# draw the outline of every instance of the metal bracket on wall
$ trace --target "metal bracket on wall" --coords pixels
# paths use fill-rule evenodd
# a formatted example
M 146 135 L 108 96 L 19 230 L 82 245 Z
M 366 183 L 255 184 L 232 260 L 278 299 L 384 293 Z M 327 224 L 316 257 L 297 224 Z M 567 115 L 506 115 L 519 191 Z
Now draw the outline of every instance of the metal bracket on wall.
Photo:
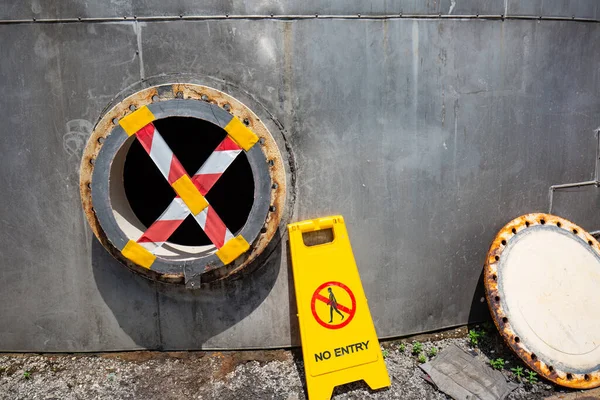
M 571 183 L 554 185 L 550 186 L 549 191 L 549 209 L 548 213 L 552 215 L 553 201 L 553 195 L 555 191 L 558 191 L 573 188 L 578 188 L 582 187 L 591 186 L 599 187 L 600 185 L 600 127 L 595 130 L 594 131 L 596 138 L 596 152 L 595 163 L 594 180 Z M 592 231 L 588 232 L 595 237 L 600 236 L 600 230 L 596 230 Z

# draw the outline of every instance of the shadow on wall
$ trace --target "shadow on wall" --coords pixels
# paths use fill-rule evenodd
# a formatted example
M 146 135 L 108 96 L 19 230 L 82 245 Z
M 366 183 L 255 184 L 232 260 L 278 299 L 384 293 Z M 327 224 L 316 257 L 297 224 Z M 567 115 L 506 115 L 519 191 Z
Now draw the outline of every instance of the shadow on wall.
M 289 307 L 290 340 L 291 346 L 301 346 L 299 326 L 298 312 L 296 298 L 294 281 L 292 267 L 292 262 L 289 242 L 289 238 L 286 242 L 286 253 L 288 273 Z
M 246 317 L 260 305 L 272 290 L 280 270 L 281 260 L 281 246 L 277 245 L 263 263 L 249 273 L 244 272 L 238 277 L 219 282 L 215 282 L 204 288 L 192 291 L 182 286 L 151 281 L 129 270 L 110 255 L 94 237 L 92 245 L 92 269 L 98 289 L 122 329 L 141 348 L 153 350 L 187 350 L 202 349 L 207 340 L 231 327 Z M 279 242 L 275 237 L 272 242 Z M 128 351 L 132 348 L 125 346 Z
M 468 318 L 468 324 L 474 324 L 492 320 L 491 319 L 491 315 L 489 310 L 487 301 L 485 297 L 485 290 L 483 277 L 484 273 L 483 267 L 482 267 L 472 300 Z

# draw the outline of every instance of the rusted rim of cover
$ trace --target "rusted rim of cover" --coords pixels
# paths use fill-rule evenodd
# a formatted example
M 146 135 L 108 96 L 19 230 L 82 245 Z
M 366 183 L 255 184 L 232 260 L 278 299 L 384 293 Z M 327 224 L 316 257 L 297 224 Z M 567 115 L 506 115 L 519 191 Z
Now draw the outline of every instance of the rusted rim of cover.
M 509 347 L 534 371 L 551 381 L 562 386 L 581 389 L 587 389 L 600 386 L 600 365 L 593 371 L 582 372 L 573 370 L 561 369 L 544 359 L 542 354 L 536 354 L 528 347 L 527 340 L 521 337 L 511 324 L 511 319 L 504 308 L 504 301 L 499 282 L 501 281 L 502 268 L 501 263 L 503 251 L 509 247 L 510 242 L 529 229 L 540 229 L 540 226 L 559 230 L 558 232 L 570 235 L 588 246 L 600 258 L 600 245 L 596 239 L 579 226 L 561 217 L 543 213 L 534 213 L 521 216 L 513 220 L 501 229 L 490 246 L 484 268 L 484 281 L 487 301 L 495 324 Z
M 208 277 L 201 279 L 203 283 L 229 276 L 240 271 L 259 257 L 277 233 L 286 204 L 286 172 L 284 162 L 275 140 L 262 120 L 245 105 L 235 98 L 221 91 L 207 86 L 187 83 L 169 83 L 156 85 L 139 91 L 125 98 L 104 114 L 96 125 L 84 151 L 80 172 L 80 190 L 83 209 L 93 232 L 100 242 L 114 257 L 134 271 L 141 273 L 155 280 L 174 283 L 182 283 L 195 276 L 202 275 Z M 212 256 L 210 266 L 198 265 L 194 267 L 193 262 L 186 261 L 179 263 L 180 267 L 170 268 L 159 272 L 138 266 L 123 256 L 120 250 L 113 245 L 100 224 L 93 206 L 92 195 L 92 178 L 94 174 L 95 161 L 103 147 L 104 142 L 118 125 L 117 121 L 141 107 L 179 99 L 205 102 L 223 109 L 241 121 L 260 138 L 257 144 L 264 157 L 270 180 L 270 198 L 268 212 L 257 237 L 250 245 L 250 250 L 228 265 L 216 265 Z

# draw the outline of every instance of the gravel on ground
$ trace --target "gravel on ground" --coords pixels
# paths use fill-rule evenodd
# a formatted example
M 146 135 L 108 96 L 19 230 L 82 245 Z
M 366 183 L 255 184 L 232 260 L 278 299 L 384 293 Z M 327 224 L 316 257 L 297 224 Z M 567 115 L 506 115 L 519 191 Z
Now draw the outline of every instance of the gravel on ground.
M 230 400 L 259 399 L 306 400 L 302 355 L 300 349 L 282 350 L 215 352 L 157 352 L 143 351 L 119 353 L 84 354 L 0 354 L 0 399 L 88 400 L 131 399 L 155 399 L 176 400 L 183 399 Z M 488 364 L 492 360 L 502 359 L 504 363 L 502 370 L 507 378 L 518 383 L 519 387 L 509 395 L 509 399 L 540 399 L 573 391 L 557 386 L 539 377 L 530 383 L 525 375 L 521 380 L 510 370 L 521 366 L 526 375 L 527 367 L 508 350 L 492 324 L 485 324 L 381 343 L 392 386 L 388 389 L 372 392 L 362 381 L 335 388 L 333 400 L 349 399 L 445 399 L 449 398 L 423 379 L 419 363 L 433 357 L 452 343 L 475 354 L 477 358 Z M 413 350 L 419 348 L 417 342 L 422 344 L 422 352 L 413 355 Z

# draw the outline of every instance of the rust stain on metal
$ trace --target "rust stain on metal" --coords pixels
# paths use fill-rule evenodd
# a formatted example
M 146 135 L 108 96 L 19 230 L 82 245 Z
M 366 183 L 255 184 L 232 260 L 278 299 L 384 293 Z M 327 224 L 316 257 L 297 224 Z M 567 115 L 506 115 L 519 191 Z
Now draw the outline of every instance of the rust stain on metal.
M 595 251 L 600 255 L 600 245 L 597 240 L 583 229 L 575 224 L 558 216 L 542 213 L 534 213 L 521 216 L 513 220 L 501 229 L 493 241 L 488 251 L 484 268 L 484 282 L 487 301 L 495 324 L 509 348 L 516 354 L 533 370 L 547 379 L 562 386 L 580 389 L 590 389 L 600 386 L 600 371 L 584 374 L 560 370 L 538 358 L 515 333 L 511 326 L 509 316 L 502 307 L 498 285 L 498 268 L 503 252 L 511 238 L 532 226 L 548 224 L 565 230 L 579 237 L 592 246 Z
M 272 187 L 270 203 L 273 211 L 269 212 L 265 223 L 264 230 L 251 246 L 251 251 L 242 256 L 228 266 L 220 268 L 213 278 L 218 280 L 238 273 L 255 260 L 266 248 L 275 235 L 280 223 L 286 200 L 286 173 L 283 161 L 277 144 L 265 125 L 248 107 L 236 99 L 218 90 L 204 86 L 185 84 L 173 84 L 172 91 L 174 97 L 180 92 L 184 99 L 197 99 L 210 102 L 222 108 L 228 103 L 230 113 L 242 121 L 248 121 L 248 127 L 262 140 L 256 145 L 261 147 L 266 162 L 273 161 L 269 169 Z
M 240 257 L 232 264 L 218 268 L 207 275 L 207 282 L 223 279 L 239 272 L 255 260 L 266 248 L 277 232 L 286 204 L 286 171 L 280 151 L 274 139 L 260 118 L 241 102 L 225 93 L 210 87 L 192 84 L 175 83 L 171 85 L 171 92 L 163 92 L 158 99 L 153 96 L 159 96 L 158 87 L 152 87 L 136 93 L 126 98 L 104 114 L 94 128 L 83 154 L 80 170 L 80 192 L 84 211 L 93 232 L 103 246 L 117 259 L 131 269 L 155 280 L 170 283 L 183 283 L 185 274 L 160 274 L 138 266 L 126 259 L 110 242 L 104 233 L 97 219 L 92 206 L 91 189 L 91 181 L 94 167 L 93 162 L 102 147 L 102 139 L 107 137 L 121 118 L 138 108 L 158 101 L 179 98 L 210 102 L 223 108 L 246 124 L 260 139 L 259 145 L 265 157 L 265 163 L 270 161 L 269 170 L 271 178 L 271 210 L 266 218 L 264 228 L 251 246 L 251 251 Z

